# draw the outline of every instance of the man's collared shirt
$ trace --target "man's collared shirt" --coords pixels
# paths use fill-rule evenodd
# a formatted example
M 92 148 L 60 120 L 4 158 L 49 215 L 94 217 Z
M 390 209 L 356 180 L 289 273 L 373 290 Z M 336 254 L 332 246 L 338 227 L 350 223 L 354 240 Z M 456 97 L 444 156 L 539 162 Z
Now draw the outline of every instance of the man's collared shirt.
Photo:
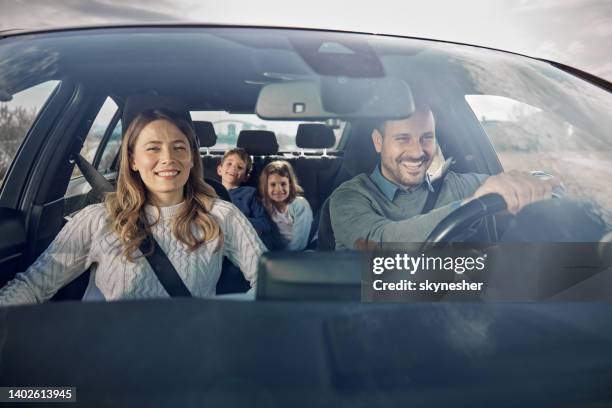
M 429 173 L 426 173 L 424 182 L 417 186 L 407 188 L 409 187 L 400 186 L 384 177 L 382 174 L 379 163 L 370 175 L 371 179 L 377 186 L 389 201 L 394 201 L 398 192 L 409 194 L 419 189 L 427 189 L 431 192 L 434 192 L 434 188 L 431 182 Z

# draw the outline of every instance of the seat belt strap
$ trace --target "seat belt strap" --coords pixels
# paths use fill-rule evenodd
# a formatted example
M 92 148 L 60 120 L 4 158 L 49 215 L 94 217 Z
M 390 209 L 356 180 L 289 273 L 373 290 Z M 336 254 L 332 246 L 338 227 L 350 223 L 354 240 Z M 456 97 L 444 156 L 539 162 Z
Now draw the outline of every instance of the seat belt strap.
M 145 257 L 146 258 L 158 279 L 168 294 L 172 297 L 192 297 L 192 295 L 174 267 L 164 252 L 156 241 L 152 236 L 148 236 L 140 245 L 140 249 L 143 254 L 149 253 L 152 244 L 153 246 L 153 252 Z
M 103 176 L 80 154 L 75 154 L 73 158 L 77 166 L 85 178 L 92 188 L 92 193 L 99 202 L 103 201 L 105 193 L 111 192 L 115 191 L 113 185 Z
M 426 201 L 422 210 L 420 214 L 425 214 L 430 212 L 434 207 L 441 191 L 446 174 L 445 171 L 440 178 L 431 183 L 432 189 L 433 187 L 433 192 L 428 189 L 428 195 Z

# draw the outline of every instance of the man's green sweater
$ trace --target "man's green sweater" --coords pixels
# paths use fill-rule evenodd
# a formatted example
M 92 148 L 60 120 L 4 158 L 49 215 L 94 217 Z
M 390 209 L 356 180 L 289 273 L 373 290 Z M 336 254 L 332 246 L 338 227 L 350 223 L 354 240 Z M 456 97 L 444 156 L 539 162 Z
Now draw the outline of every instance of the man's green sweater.
M 406 189 L 400 187 L 383 177 L 378 166 L 371 175 L 361 174 L 339 186 L 332 195 L 330 201 L 330 212 L 332 227 L 334 232 L 337 250 L 353 249 L 359 241 L 380 243 L 385 242 L 392 243 L 423 242 L 438 223 L 460 205 L 461 200 L 470 197 L 488 176 L 474 173 L 462 174 L 451 172 L 447 173 L 434 209 L 426 214 L 421 214 L 431 187 L 429 180 L 414 188 Z

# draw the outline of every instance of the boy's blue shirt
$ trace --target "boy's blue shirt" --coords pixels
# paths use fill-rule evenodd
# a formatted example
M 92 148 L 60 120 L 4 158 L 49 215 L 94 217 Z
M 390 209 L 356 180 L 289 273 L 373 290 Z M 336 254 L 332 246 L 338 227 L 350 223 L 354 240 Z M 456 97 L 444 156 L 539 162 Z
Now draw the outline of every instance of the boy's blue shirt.
M 254 187 L 248 186 L 243 186 L 228 190 L 233 204 L 247 217 L 259 235 L 268 234 L 272 232 L 273 228 L 272 222 L 269 217 L 265 209 L 261 203 L 257 198 L 257 191 Z

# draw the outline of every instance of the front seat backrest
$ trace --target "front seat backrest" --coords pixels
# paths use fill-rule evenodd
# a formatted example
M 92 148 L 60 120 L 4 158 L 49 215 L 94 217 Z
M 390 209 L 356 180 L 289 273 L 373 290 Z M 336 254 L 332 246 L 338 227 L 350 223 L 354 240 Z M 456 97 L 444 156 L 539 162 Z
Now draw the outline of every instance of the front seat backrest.
M 335 250 L 335 238 L 331 223 L 330 208 L 330 197 L 328 197 L 322 205 L 320 214 L 318 230 L 317 249 L 323 251 L 331 251 Z

